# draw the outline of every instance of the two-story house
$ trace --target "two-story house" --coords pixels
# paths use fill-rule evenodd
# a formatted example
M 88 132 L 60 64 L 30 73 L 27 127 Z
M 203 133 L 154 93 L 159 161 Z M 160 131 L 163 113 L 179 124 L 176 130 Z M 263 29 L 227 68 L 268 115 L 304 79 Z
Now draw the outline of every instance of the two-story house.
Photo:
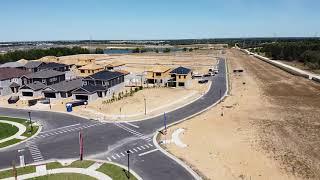
M 114 95 L 115 94 L 116 96 L 118 92 L 122 91 L 125 85 L 124 84 L 124 77 L 126 74 L 119 72 L 104 70 L 86 77 L 83 79 L 83 83 L 81 87 L 72 92 L 73 96 L 74 99 L 78 99 L 92 101 L 100 97 L 110 97 Z
M 165 86 L 167 82 L 170 78 L 169 77 L 170 68 L 162 65 L 157 65 L 151 68 L 147 71 L 146 80 L 148 84 L 155 84 L 163 86 Z
M 16 68 L 12 68 L 6 67 L 8 68 L 0 68 L 0 95 L 9 95 L 13 93 L 17 93 L 18 92 L 20 87 L 22 84 L 22 82 L 20 78 L 22 76 L 28 74 L 28 72 L 24 70 Z
M 93 63 L 89 63 L 91 64 L 88 64 L 79 68 L 78 67 L 79 72 L 78 74 L 82 77 L 88 76 L 94 74 L 103 70 L 104 70 L 104 67 L 100 65 Z
M 24 69 L 30 72 L 36 72 L 40 70 L 40 68 L 46 63 L 39 61 L 29 61 L 24 65 Z
M 186 87 L 186 88 L 190 87 L 191 83 L 191 69 L 190 69 L 183 67 L 180 66 L 180 67 L 174 69 L 169 73 L 170 75 L 170 80 L 168 82 L 168 86 L 173 87 Z
M 44 70 L 28 74 L 21 77 L 23 85 L 32 83 L 37 81 L 45 85 L 51 85 L 57 83 L 58 83 L 65 80 L 65 73 L 63 72 L 52 70 Z

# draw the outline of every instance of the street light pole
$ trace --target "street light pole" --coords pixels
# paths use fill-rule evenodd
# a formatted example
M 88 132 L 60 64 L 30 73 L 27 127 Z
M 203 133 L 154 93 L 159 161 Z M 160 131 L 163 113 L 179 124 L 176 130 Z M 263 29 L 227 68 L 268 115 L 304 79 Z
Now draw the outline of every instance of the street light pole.
M 144 98 L 145 111 L 145 116 L 147 112 L 146 105 L 146 98 Z
M 127 150 L 128 160 L 128 171 L 127 169 L 128 173 L 128 179 L 130 179 L 130 171 L 129 164 L 130 156 L 130 152 L 131 151 Z
M 29 111 L 28 113 L 29 117 L 30 131 L 29 130 L 30 134 L 33 130 L 32 122 L 31 117 L 31 112 Z

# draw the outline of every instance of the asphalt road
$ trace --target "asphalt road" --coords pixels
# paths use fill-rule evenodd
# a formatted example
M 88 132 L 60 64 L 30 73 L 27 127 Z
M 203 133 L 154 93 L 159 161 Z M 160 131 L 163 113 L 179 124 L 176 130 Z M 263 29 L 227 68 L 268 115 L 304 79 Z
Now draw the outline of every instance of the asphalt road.
M 24 154 L 26 163 L 30 163 L 58 159 L 78 158 L 79 154 L 79 145 L 78 138 L 80 129 L 84 135 L 84 146 L 85 158 L 105 160 L 110 160 L 125 165 L 127 164 L 127 156 L 125 152 L 131 150 L 130 159 L 130 167 L 144 179 L 162 180 L 165 179 L 181 179 L 186 180 L 195 178 L 185 169 L 173 160 L 165 155 L 155 147 L 152 141 L 153 136 L 156 131 L 164 125 L 163 115 L 143 121 L 130 123 L 103 123 L 74 116 L 63 113 L 31 111 L 32 118 L 43 126 L 41 133 L 36 137 L 26 142 L 8 149 L 0 150 L 0 168 L 5 168 L 10 167 L 12 160 L 19 162 L 18 155 Z M 227 90 L 226 83 L 225 60 L 220 59 L 218 67 L 220 73 L 210 79 L 213 83 L 208 93 L 196 101 L 190 104 L 166 114 L 167 120 L 167 124 L 170 124 L 195 114 L 210 106 L 219 100 Z M 28 118 L 28 110 L 21 110 L 0 108 L 0 114 L 4 115 L 24 118 Z M 24 148 L 22 152 L 17 151 Z

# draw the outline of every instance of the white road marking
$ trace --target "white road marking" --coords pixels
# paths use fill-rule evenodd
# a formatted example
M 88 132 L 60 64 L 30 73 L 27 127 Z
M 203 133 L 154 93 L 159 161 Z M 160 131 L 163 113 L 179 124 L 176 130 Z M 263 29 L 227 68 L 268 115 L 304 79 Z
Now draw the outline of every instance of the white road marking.
M 117 154 L 115 155 L 119 158 L 121 157 Z
M 149 148 L 149 146 L 147 145 L 143 145 L 147 148 Z
M 108 157 L 107 157 L 108 161 L 113 161 Z
M 121 155 L 124 156 L 125 156 L 125 154 L 121 152 Z
M 47 131 L 41 132 L 41 134 L 54 131 L 61 129 L 62 129 L 75 126 L 80 125 L 80 123 L 76 124 L 70 125 L 69 126 L 65 126 L 58 128 Z
M 139 151 L 134 148 L 132 149 L 136 152 L 137 152 Z
M 138 147 L 135 147 L 139 150 L 142 150 Z
M 142 156 L 147 154 L 160 150 L 158 149 L 154 149 L 140 154 L 137 156 Z
M 135 135 L 140 138 L 144 140 L 145 140 L 149 137 L 146 137 L 142 134 L 141 133 L 127 127 L 120 123 L 113 123 L 120 128 L 125 130 L 130 133 Z
M 147 144 L 152 147 L 153 145 L 149 143 Z
M 113 159 L 117 159 L 113 156 L 112 157 Z
M 141 146 L 140 146 L 144 151 L 145 147 Z
M 128 122 L 125 122 L 125 124 L 129 125 L 136 128 L 139 128 L 139 126 L 133 124 Z

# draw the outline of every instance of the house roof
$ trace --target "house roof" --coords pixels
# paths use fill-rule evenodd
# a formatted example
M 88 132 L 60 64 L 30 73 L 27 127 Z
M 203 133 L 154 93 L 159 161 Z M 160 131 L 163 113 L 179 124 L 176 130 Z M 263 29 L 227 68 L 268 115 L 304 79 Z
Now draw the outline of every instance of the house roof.
M 24 65 L 25 68 L 30 69 L 39 67 L 43 62 L 39 61 L 30 61 Z
M 92 94 L 98 91 L 106 91 L 107 89 L 108 88 L 101 85 L 86 85 L 84 86 L 83 86 L 73 91 L 72 93 L 75 94 L 79 93 L 84 94 Z
M 123 63 L 117 62 L 114 62 L 107 64 L 106 67 L 116 67 L 122 66 L 126 65 Z
M 87 69 L 91 70 L 104 69 L 104 67 L 100 65 L 93 63 L 89 63 L 91 64 L 88 64 L 79 68 L 79 70 L 89 70 Z
M 192 70 L 181 66 L 177 68 L 176 68 L 169 73 L 176 74 L 189 74 L 191 71 Z
M 21 86 L 17 83 L 16 82 L 12 82 L 10 86 L 8 87 L 19 87 Z
M 82 83 L 82 79 L 80 78 L 78 78 L 76 79 L 63 81 L 52 85 L 47 87 L 51 89 L 55 92 L 66 92 L 74 90 L 81 87 Z
M 160 65 L 156 65 L 154 66 L 147 71 L 156 72 L 161 72 L 162 73 L 170 70 L 170 68 L 166 66 Z
M 17 61 L 19 63 L 23 65 L 24 66 L 27 62 L 28 64 L 28 60 L 24 59 L 21 59 Z
M 130 73 L 130 72 L 123 70 L 117 70 L 114 72 L 119 72 L 125 75 L 131 74 Z
M 4 67 L 6 68 L 0 68 L 0 80 L 10 79 L 12 78 L 16 78 L 20 77 L 29 73 L 28 71 L 27 73 L 27 71 L 16 68 Z
M 40 68 L 43 69 L 50 69 L 64 67 L 68 66 L 68 65 L 60 63 L 52 62 L 47 62 L 49 63 L 44 63 L 44 65 Z
M 35 91 L 43 89 L 47 86 L 37 81 L 29 84 L 27 84 L 25 85 L 20 88 L 20 89 L 24 89 L 28 88 L 34 90 Z
M 48 69 L 50 70 L 43 70 L 33 73 L 25 75 L 25 77 L 30 78 L 48 78 L 57 76 L 66 74 L 63 72 L 52 70 Z
M 5 63 L 1 65 L 0 66 L 1 67 L 13 67 L 11 68 L 23 67 L 23 64 L 22 64 L 18 62 L 7 62 L 9 63 Z
M 123 73 L 115 71 L 114 72 L 112 71 L 104 70 L 86 77 L 85 79 L 89 79 L 90 78 L 94 79 L 107 80 L 113 79 L 124 75 Z

